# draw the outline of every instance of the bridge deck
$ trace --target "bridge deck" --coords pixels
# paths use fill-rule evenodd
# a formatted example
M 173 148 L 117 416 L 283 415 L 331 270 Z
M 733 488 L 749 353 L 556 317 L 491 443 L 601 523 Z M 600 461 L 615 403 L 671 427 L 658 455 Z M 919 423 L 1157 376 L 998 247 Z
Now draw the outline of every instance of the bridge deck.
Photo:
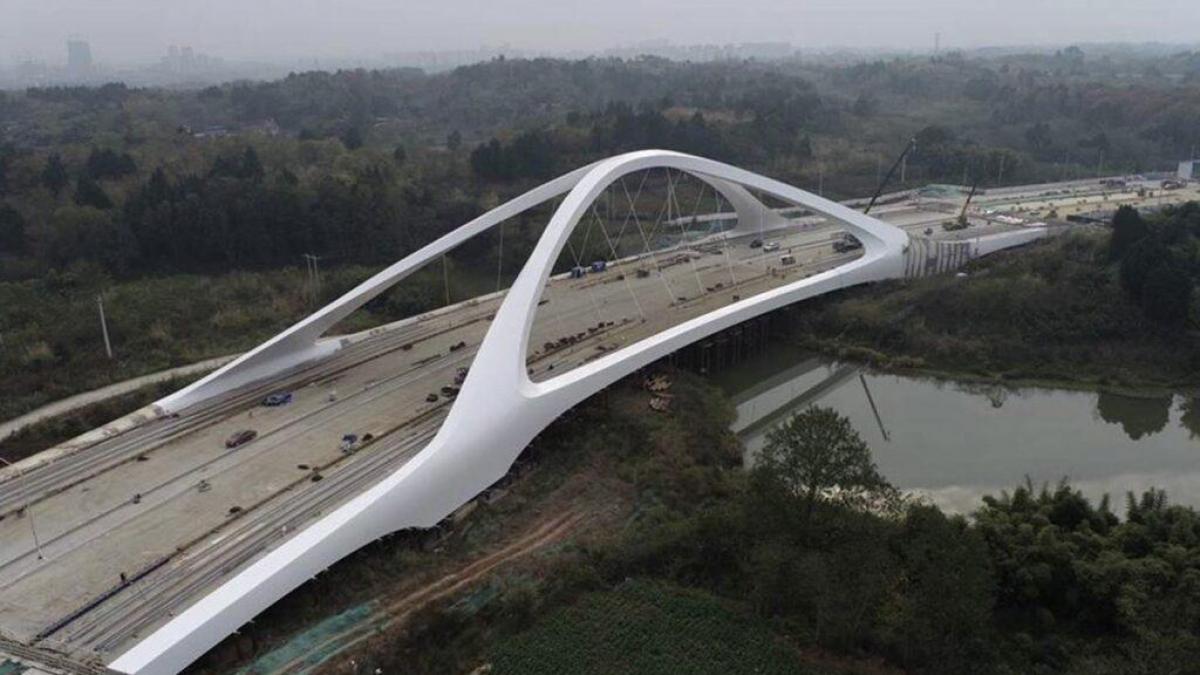
M 448 411 L 450 400 L 426 401 L 427 395 L 451 384 L 458 369 L 469 365 L 500 300 L 495 298 L 467 304 L 354 343 L 324 360 L 232 392 L 169 417 L 157 419 L 0 484 L 0 542 L 0 633 L 10 639 L 56 649 L 80 659 L 107 660 L 321 514 L 329 511 L 409 460 L 430 440 Z M 713 249 L 693 253 L 696 262 L 670 262 L 677 250 L 579 279 L 553 279 L 532 331 L 529 364 L 536 377 L 557 373 L 731 302 L 734 293 L 746 297 L 858 256 L 832 252 L 830 229 L 825 228 L 778 237 L 782 250 L 768 253 L 748 247 L 749 237 L 729 241 L 729 258 Z M 352 454 L 342 453 L 338 442 L 346 432 L 375 437 Z M 224 439 L 240 429 L 255 429 L 259 437 L 237 449 L 225 449 Z M 271 409 L 258 404 L 266 394 L 284 389 L 295 393 L 292 403 Z M 585 337 L 565 348 L 544 350 L 544 342 L 579 333 Z M 635 267 L 663 266 L 663 277 L 636 278 Z M 791 246 L 800 263 L 780 270 L 778 257 Z M 28 519 L 32 512 L 44 559 L 39 560 Z M 630 287 L 647 318 L 641 321 Z M 723 288 L 701 295 L 700 285 Z M 595 331 L 599 318 L 613 324 Z M 676 294 L 673 304 L 664 285 Z
M 451 383 L 458 368 L 468 366 L 500 301 L 496 298 L 461 305 L 355 343 L 328 358 L 209 401 L 172 417 L 157 419 L 0 483 L 0 637 L 58 650 L 80 660 L 107 661 L 305 525 L 350 498 L 415 455 L 435 432 L 450 407 L 445 397 L 426 402 L 426 396 Z M 855 258 L 858 253 L 835 254 L 829 243 L 837 230 L 820 224 L 809 229 L 773 235 L 782 250 L 768 253 L 748 247 L 752 234 L 730 242 L 729 248 L 699 246 L 694 261 L 675 260 L 681 249 L 579 279 L 553 279 L 531 333 L 529 363 L 534 379 L 543 379 L 732 302 Z M 917 233 L 953 217 L 934 204 L 883 207 L 877 214 Z M 257 430 L 259 438 L 233 451 L 223 447 L 226 436 L 246 427 Z M 350 455 L 339 450 L 339 441 L 345 433 L 372 434 L 374 439 Z M 258 406 L 263 395 L 280 390 L 293 390 L 296 400 L 277 409 Z M 663 276 L 636 277 L 636 267 L 662 267 Z M 797 265 L 783 267 L 778 258 L 791 248 Z M 972 234 L 1012 228 L 995 224 L 971 229 Z M 31 518 L 39 535 L 42 559 L 32 538 Z M 558 342 L 567 335 L 583 336 L 569 345 Z

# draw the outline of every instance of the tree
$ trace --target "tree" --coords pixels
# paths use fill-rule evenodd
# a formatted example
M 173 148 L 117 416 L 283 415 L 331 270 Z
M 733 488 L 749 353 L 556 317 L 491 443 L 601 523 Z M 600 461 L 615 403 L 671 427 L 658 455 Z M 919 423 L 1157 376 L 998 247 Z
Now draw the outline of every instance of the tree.
M 227 154 L 217 157 L 212 166 L 209 173 L 210 177 L 225 177 L 254 182 L 260 181 L 264 177 L 265 171 L 253 146 L 247 145 L 240 156 L 233 154 Z
M 878 103 L 876 99 L 869 94 L 861 94 L 855 100 L 852 106 L 852 111 L 854 115 L 861 117 L 868 117 L 874 115 L 878 108 Z
M 69 182 L 69 177 L 66 168 L 58 154 L 53 154 L 48 158 L 45 166 L 41 174 L 41 178 L 43 185 L 53 193 L 56 198 L 61 191 Z
M 450 151 L 455 152 L 462 146 L 462 134 L 457 130 L 453 130 L 447 137 L 446 145 Z
M 137 167 L 133 157 L 127 153 L 119 153 L 107 148 L 103 149 L 93 148 L 86 162 L 86 171 L 93 178 L 99 180 L 109 178 L 117 178 L 136 173 Z
M 770 431 L 764 448 L 753 470 L 753 481 L 762 489 L 788 501 L 795 501 L 800 510 L 805 524 L 810 523 L 817 503 L 828 496 L 844 504 L 863 506 L 891 499 L 896 491 L 877 470 L 868 447 L 851 425 L 848 419 L 829 408 L 810 407 Z
M 1039 122 L 1027 128 L 1024 135 L 1027 143 L 1036 150 L 1041 150 L 1049 147 L 1053 145 L 1053 137 L 1050 126 L 1044 122 Z
M 344 146 L 349 150 L 355 150 L 362 147 L 364 141 L 360 129 L 356 126 L 351 126 L 342 135 L 341 140 Z
M 57 266 L 66 267 L 83 260 L 91 261 L 105 268 L 120 273 L 125 267 L 127 261 L 133 252 L 134 245 L 126 230 L 113 221 L 111 213 L 88 206 L 66 206 L 58 209 L 51 215 L 44 245 L 50 262 Z
M 77 181 L 74 197 L 75 203 L 82 206 L 89 206 L 102 210 L 111 208 L 113 204 L 111 200 L 101 187 L 88 174 L 81 174 Z
M 1171 396 L 1160 397 L 1126 396 L 1115 393 L 1102 391 L 1097 395 L 1096 412 L 1105 423 L 1120 425 L 1127 436 L 1135 441 L 1162 431 L 1170 421 Z
M 406 162 L 407 156 L 407 151 L 403 145 L 397 145 L 393 152 L 393 160 L 397 166 L 401 166 Z
M 0 197 L 8 192 L 8 167 L 12 153 L 11 146 L 0 145 Z
M 20 213 L 10 205 L 0 203 L 0 253 L 11 253 L 24 251 L 25 246 L 25 223 Z
M 935 125 L 931 125 L 919 130 L 915 137 L 918 149 L 923 151 L 931 147 L 948 145 L 954 142 L 955 138 L 954 133 L 946 127 Z
M 1150 272 L 1165 260 L 1169 259 L 1170 253 L 1165 246 L 1154 237 L 1144 237 L 1139 241 L 1132 244 L 1121 260 L 1119 271 L 1119 278 L 1122 286 L 1132 299 L 1139 301 L 1143 296 L 1143 288 Z
M 901 571 L 895 608 L 889 614 L 902 662 L 913 665 L 936 664 L 938 672 L 969 672 L 979 670 L 979 666 L 996 662 L 988 646 L 993 642 L 992 614 L 995 586 L 986 543 L 978 530 L 973 530 L 962 516 L 948 517 L 935 506 L 915 505 L 909 508 L 900 530 L 891 543 L 898 556 Z
M 1136 209 L 1128 205 L 1123 205 L 1118 208 L 1113 217 L 1109 251 L 1111 259 L 1116 260 L 1122 258 L 1129 250 L 1149 233 L 1148 227 Z
M 1192 299 L 1193 285 L 1188 275 L 1167 262 L 1160 262 L 1147 276 L 1142 290 L 1141 305 L 1147 317 L 1154 321 L 1171 326 L 1181 326 L 1187 321 Z

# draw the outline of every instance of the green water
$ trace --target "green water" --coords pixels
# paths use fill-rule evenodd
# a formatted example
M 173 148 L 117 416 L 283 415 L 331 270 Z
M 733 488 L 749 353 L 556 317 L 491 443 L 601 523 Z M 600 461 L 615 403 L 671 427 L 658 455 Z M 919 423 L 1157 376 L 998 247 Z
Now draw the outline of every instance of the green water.
M 1056 482 L 1065 476 L 1092 499 L 1110 493 L 1122 505 L 1125 492 L 1157 487 L 1166 489 L 1171 502 L 1200 506 L 1200 397 L 1176 395 L 1137 397 L 1116 394 L 1033 388 L 1007 388 L 871 373 L 852 365 L 833 363 L 793 349 L 778 348 L 717 377 L 717 382 L 735 399 L 740 417 L 734 427 L 745 442 L 750 463 L 764 442 L 767 429 L 790 413 L 812 404 L 831 407 L 846 415 L 871 448 L 880 470 L 897 486 L 921 494 L 949 511 L 969 512 L 978 506 L 983 495 L 1010 489 L 1028 476 L 1037 483 Z M 869 402 L 868 389 L 878 411 L 878 421 Z

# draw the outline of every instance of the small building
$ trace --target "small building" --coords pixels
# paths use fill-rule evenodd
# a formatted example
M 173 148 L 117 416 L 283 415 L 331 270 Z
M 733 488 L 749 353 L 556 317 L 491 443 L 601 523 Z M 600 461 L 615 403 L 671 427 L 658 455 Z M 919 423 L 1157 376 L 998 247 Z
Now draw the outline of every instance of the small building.
M 198 139 L 219 138 L 224 137 L 229 135 L 229 131 L 226 127 L 219 125 L 212 125 L 192 133 L 193 137 Z
M 1179 162 L 1176 177 L 1181 180 L 1187 181 L 1193 179 L 1195 170 L 1197 163 L 1200 163 L 1200 160 L 1193 159 Z

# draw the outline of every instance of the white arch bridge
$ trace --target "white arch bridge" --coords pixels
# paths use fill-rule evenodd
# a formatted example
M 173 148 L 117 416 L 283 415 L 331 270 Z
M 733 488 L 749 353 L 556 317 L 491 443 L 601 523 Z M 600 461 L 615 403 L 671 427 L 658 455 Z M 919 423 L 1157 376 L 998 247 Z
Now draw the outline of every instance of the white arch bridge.
M 503 477 L 528 443 L 560 414 L 615 381 L 695 341 L 772 310 L 840 288 L 913 274 L 909 236 L 900 228 L 805 191 L 723 163 L 670 151 L 648 150 L 612 157 L 563 175 L 485 213 L 384 270 L 320 310 L 207 377 L 157 402 L 166 420 L 237 392 L 260 392 L 259 385 L 362 348 L 353 340 L 321 339 L 335 325 L 415 271 L 467 241 L 524 212 L 562 197 L 532 252 L 506 294 L 492 298 L 495 311 L 476 323 L 486 326 L 458 396 L 403 462 L 383 466 L 355 492 L 246 558 L 214 558 L 211 564 L 235 571 L 197 583 L 183 605 L 164 603 L 155 611 L 120 606 L 103 619 L 105 603 L 117 603 L 119 587 L 56 620 L 30 630 L 31 642 L 47 645 L 75 641 L 103 654 L 109 669 L 126 673 L 176 673 L 268 606 L 343 557 L 382 536 L 401 529 L 431 527 Z M 863 248 L 837 257 L 835 267 L 817 260 L 785 261 L 782 254 L 755 253 L 767 264 L 757 283 L 728 266 L 729 283 L 705 281 L 689 255 L 677 267 L 703 290 L 719 288 L 727 302 L 682 315 L 682 322 L 659 326 L 654 306 L 639 301 L 634 284 L 653 285 L 667 274 L 660 262 L 634 280 L 633 268 L 645 262 L 614 258 L 630 274 L 607 273 L 614 289 L 627 288 L 640 318 L 632 321 L 644 328 L 637 339 L 579 360 L 575 367 L 533 376 L 528 355 L 539 351 L 533 329 L 535 315 L 554 282 L 552 272 L 577 226 L 592 215 L 597 200 L 627 175 L 665 168 L 670 176 L 685 176 L 719 195 L 737 215 L 737 225 L 719 235 L 720 240 L 789 231 L 798 221 L 765 201 L 784 203 L 835 222 L 860 241 Z M 9 565 L 13 579 L 36 579 L 41 569 L 29 551 L 0 561 L 0 572 Z M 1043 233 L 1034 232 L 970 250 L 972 256 L 1028 241 Z M 177 562 L 165 559 L 139 571 L 137 580 L 155 578 Z M 51 539 L 39 543 L 51 560 L 60 546 L 65 560 L 69 542 Z M 665 280 L 669 306 L 688 302 Z M 105 641 L 95 636 L 128 625 L 122 639 Z M 55 462 L 26 472 L 37 491 L 39 473 L 55 468 Z M 134 631 L 136 611 L 147 611 L 146 631 Z M 149 493 L 134 500 L 144 507 L 156 499 Z M 153 598 L 155 585 L 142 591 Z M 0 606 L 6 601 L 0 582 Z

